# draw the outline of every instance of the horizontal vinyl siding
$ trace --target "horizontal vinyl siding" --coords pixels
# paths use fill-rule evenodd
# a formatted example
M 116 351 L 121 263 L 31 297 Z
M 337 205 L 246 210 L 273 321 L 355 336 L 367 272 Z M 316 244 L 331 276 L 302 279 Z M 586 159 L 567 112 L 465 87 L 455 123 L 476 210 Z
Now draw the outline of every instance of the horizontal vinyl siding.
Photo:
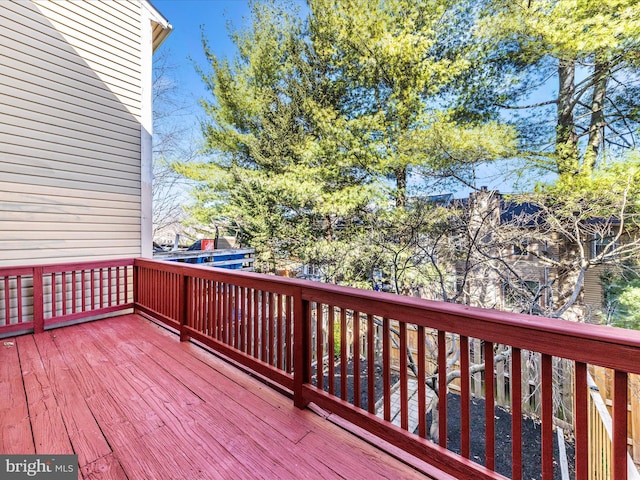
M 0 122 L 0 265 L 12 265 L 139 256 L 141 252 L 140 224 L 141 192 L 140 149 L 141 82 L 140 5 L 137 1 L 108 2 L 20 0 L 0 2 Z

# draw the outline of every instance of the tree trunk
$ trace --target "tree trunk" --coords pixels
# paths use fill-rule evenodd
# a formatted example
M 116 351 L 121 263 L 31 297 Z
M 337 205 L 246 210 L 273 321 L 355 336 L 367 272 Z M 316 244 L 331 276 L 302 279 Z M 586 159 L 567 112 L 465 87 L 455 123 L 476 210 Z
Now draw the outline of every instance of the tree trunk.
M 396 183 L 396 208 L 404 208 L 406 205 L 407 174 L 407 167 L 399 167 L 394 170 L 394 172 Z
M 584 173 L 589 173 L 594 169 L 600 146 L 603 139 L 603 129 L 605 124 L 604 109 L 604 105 L 606 94 L 609 67 L 607 63 L 597 62 L 595 66 L 594 73 L 595 82 L 591 106 L 591 117 L 589 133 L 588 145 L 584 163 L 582 169 Z
M 567 174 L 571 175 L 577 173 L 579 169 L 578 152 L 578 139 L 575 128 L 575 123 L 573 111 L 574 107 L 575 87 L 575 59 L 560 60 L 558 68 L 559 83 L 558 106 L 558 115 L 556 131 L 556 149 L 558 173 L 561 175 Z

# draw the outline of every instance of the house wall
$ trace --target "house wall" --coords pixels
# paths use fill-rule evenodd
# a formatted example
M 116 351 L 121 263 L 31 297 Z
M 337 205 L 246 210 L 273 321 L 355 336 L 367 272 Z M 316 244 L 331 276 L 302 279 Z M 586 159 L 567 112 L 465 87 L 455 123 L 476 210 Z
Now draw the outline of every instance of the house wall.
M 150 105 L 146 106 L 142 96 L 151 94 L 142 82 L 151 80 L 141 58 L 152 49 L 142 43 L 150 41 L 151 24 L 145 6 L 138 0 L 122 0 L 106 2 L 53 2 L 46 0 L 20 0 L 0 2 L 0 175 L 0 266 L 139 256 L 143 253 L 142 179 L 141 163 L 150 170 L 150 162 L 141 160 L 141 133 L 148 122 Z

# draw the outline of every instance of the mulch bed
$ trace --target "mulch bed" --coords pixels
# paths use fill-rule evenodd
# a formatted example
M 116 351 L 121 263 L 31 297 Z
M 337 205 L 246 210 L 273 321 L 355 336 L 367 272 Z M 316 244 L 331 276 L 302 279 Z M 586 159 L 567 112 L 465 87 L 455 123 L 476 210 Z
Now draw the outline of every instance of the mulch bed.
M 541 424 L 536 420 L 524 416 L 522 420 L 523 458 L 523 480 L 542 479 L 541 470 L 542 461 L 541 454 Z M 511 414 L 503 407 L 495 406 L 495 470 L 501 474 L 511 478 L 511 450 L 512 446 L 511 431 Z M 471 427 L 470 437 L 471 449 L 471 459 L 480 464 L 485 465 L 485 400 L 480 398 L 472 398 L 470 407 Z M 447 399 L 447 432 L 447 448 L 456 453 L 460 454 L 460 396 L 449 392 Z M 565 439 L 570 478 L 575 478 L 575 450 L 573 441 Z M 561 480 L 557 436 L 554 431 L 554 479 Z M 427 432 L 431 424 L 431 413 L 427 413 Z

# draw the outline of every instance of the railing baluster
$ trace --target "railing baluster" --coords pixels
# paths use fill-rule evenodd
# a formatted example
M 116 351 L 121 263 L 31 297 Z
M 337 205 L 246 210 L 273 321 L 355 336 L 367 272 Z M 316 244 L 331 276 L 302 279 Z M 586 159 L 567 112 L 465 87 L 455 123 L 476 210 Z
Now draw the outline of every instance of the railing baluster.
M 341 389 L 340 393 L 340 397 L 343 401 L 347 399 L 347 377 L 348 373 L 347 368 L 347 339 L 348 341 L 347 332 L 347 313 L 346 308 L 341 308 L 340 321 L 340 337 L 341 341 L 340 348 L 340 385 Z
M 573 412 L 574 418 L 575 460 L 576 479 L 580 480 L 588 478 L 589 464 L 589 453 L 588 426 L 589 406 L 588 402 L 589 392 L 587 381 L 587 364 L 580 362 L 575 362 L 574 367 L 574 408 Z
M 460 401 L 460 410 L 461 426 L 460 430 L 461 440 L 461 455 L 466 458 L 470 458 L 470 376 L 469 353 L 469 338 L 466 336 L 460 336 L 460 370 L 461 374 L 460 379 L 461 392 Z
M 426 354 L 425 349 L 425 327 L 420 325 L 417 328 L 417 367 L 418 373 L 417 377 L 418 399 L 418 433 L 421 438 L 426 438 L 426 373 L 425 358 Z
M 623 480 L 627 480 L 627 459 L 628 405 L 628 397 L 627 372 L 615 370 L 613 381 L 613 406 L 612 419 L 613 427 L 612 450 L 612 478 Z
M 99 301 L 100 308 L 104 308 L 104 269 L 100 268 L 99 270 L 98 268 L 99 280 L 99 295 L 100 303 Z M 159 298 L 159 296 L 156 291 L 156 293 L 155 298 Z
M 72 303 L 71 308 L 71 313 L 76 313 L 76 270 L 71 271 L 71 299 Z
M 247 314 L 246 297 L 247 289 L 244 287 L 240 287 L 240 307 L 239 324 L 238 333 L 239 339 L 239 343 L 238 347 L 240 351 L 245 351 L 246 339 L 245 340 L 246 332 L 246 322 Z
M 239 293 L 239 289 L 241 288 L 234 284 L 232 289 L 233 295 L 233 309 L 234 311 L 233 315 L 232 332 L 233 338 L 231 344 L 234 348 L 239 348 L 239 332 L 240 318 L 241 312 L 240 313 Z
M 400 425 L 403 430 L 408 430 L 408 363 L 407 358 L 408 354 L 407 337 L 407 326 L 405 322 L 399 322 L 399 339 L 400 381 Z
M 541 355 L 541 373 L 542 387 L 541 394 L 542 412 L 541 416 L 542 426 L 542 480 L 552 480 L 553 476 L 553 386 L 552 377 L 553 375 L 552 356 L 544 354 Z
M 522 375 L 521 350 L 513 346 L 511 356 L 510 384 L 511 392 L 512 428 L 512 480 L 522 480 Z
M 492 342 L 485 342 L 484 346 L 485 364 L 485 434 L 486 466 L 493 470 L 495 467 L 495 413 L 494 378 L 494 346 Z
M 23 320 L 22 303 L 23 303 L 22 292 L 22 276 L 18 274 L 16 278 L 17 302 L 17 322 L 22 324 Z
M 222 293 L 222 301 L 223 307 L 221 321 L 221 341 L 224 343 L 228 343 L 228 336 L 229 322 L 230 310 L 229 306 L 230 298 L 230 285 L 226 282 L 221 283 Z
M 268 295 L 265 291 L 261 291 L 261 299 L 262 303 L 261 308 L 261 335 L 260 339 L 261 345 L 261 354 L 260 359 L 265 362 L 267 361 L 267 345 L 268 347 L 267 338 L 268 334 L 267 323 L 267 301 Z
M 439 401 L 438 406 L 438 442 L 441 447 L 446 448 L 447 444 L 447 355 L 446 332 L 438 329 L 438 397 Z
M 367 390 L 367 409 L 369 413 L 375 413 L 375 336 L 374 318 L 372 314 L 368 314 L 367 317 Z
M 269 297 L 268 322 L 268 339 L 269 343 L 268 348 L 268 362 L 270 365 L 274 365 L 274 347 L 275 323 L 274 316 L 275 308 L 274 310 L 275 297 L 273 292 L 269 292 Z
M 34 333 L 42 333 L 44 329 L 44 275 L 42 267 L 34 267 L 32 276 L 33 288 L 33 303 Z
M 91 274 L 90 281 L 91 303 L 91 309 L 94 310 L 96 302 L 95 301 L 96 290 L 95 289 L 95 270 L 91 268 L 90 272 Z M 53 282 L 52 284 L 52 288 L 53 286 Z
M 121 300 L 121 291 L 120 287 L 121 283 L 121 270 L 119 266 L 115 268 L 116 278 L 115 282 L 116 294 L 116 304 L 119 305 Z
M 387 317 L 383 317 L 383 324 L 382 332 L 383 338 L 383 378 L 384 412 L 384 419 L 389 422 L 391 418 L 391 392 L 390 365 L 391 361 L 390 336 L 390 321 Z
M 81 308 L 83 312 L 86 311 L 87 307 L 86 300 L 86 270 L 82 269 L 84 270 L 81 270 L 81 281 L 80 279 L 81 287 Z
M 110 306 L 112 305 L 112 296 L 113 298 L 112 285 L 113 280 L 112 277 L 112 268 L 108 267 L 107 270 L 107 274 L 108 286 L 107 290 L 108 294 L 108 298 L 107 305 Z
M 67 280 L 66 271 L 63 271 L 61 275 L 61 289 L 62 303 L 61 301 L 62 307 L 62 314 L 63 316 L 67 314 Z
M 275 292 L 274 317 L 274 367 L 281 369 L 282 367 L 282 338 L 283 334 L 282 331 L 282 319 L 281 315 L 282 311 L 282 306 L 283 295 Z
M 216 338 L 216 330 L 215 326 L 216 312 L 216 284 L 215 280 L 208 280 L 207 319 L 207 323 L 208 335 L 212 338 Z
M 318 302 L 315 309 L 316 325 L 316 377 L 317 387 L 322 390 L 324 387 L 323 362 L 323 342 L 322 315 L 323 305 Z
M 10 325 L 11 321 L 10 314 L 10 278 L 8 275 L 4 277 L 4 293 L 5 299 L 4 297 L 5 303 L 5 325 Z
M 247 333 L 246 352 L 249 356 L 253 355 L 253 347 L 255 343 L 254 330 L 254 320 L 256 313 L 256 293 L 257 293 L 254 289 L 248 288 L 247 291 L 247 326 L 246 324 Z
M 258 290 L 254 290 L 254 308 L 253 312 L 254 314 L 254 318 L 253 347 L 253 354 L 254 358 L 259 358 L 259 350 L 260 338 L 259 334 L 260 330 L 260 301 L 261 295 Z
M 327 305 L 328 311 L 328 377 L 328 394 L 335 395 L 335 308 L 331 305 Z
M 124 302 L 127 303 L 129 302 L 129 291 L 128 287 L 129 283 L 129 270 L 134 271 L 132 266 L 130 269 L 126 265 L 124 268 Z M 134 279 L 134 285 L 135 283 L 135 277 Z
M 361 399 L 360 356 L 360 312 L 354 310 L 353 315 L 353 322 L 352 326 L 353 334 L 353 375 L 354 383 L 353 387 L 354 395 L 354 406 L 359 408 L 361 405 Z
M 293 358 L 292 339 L 293 315 L 292 311 L 293 309 L 292 305 L 294 300 L 293 297 L 287 296 L 286 305 L 286 323 L 285 327 L 286 331 L 285 337 L 286 359 L 286 372 L 291 374 L 292 370 Z
M 56 276 L 55 272 L 51 272 L 51 318 L 53 318 L 57 316 L 57 293 L 56 280 Z

